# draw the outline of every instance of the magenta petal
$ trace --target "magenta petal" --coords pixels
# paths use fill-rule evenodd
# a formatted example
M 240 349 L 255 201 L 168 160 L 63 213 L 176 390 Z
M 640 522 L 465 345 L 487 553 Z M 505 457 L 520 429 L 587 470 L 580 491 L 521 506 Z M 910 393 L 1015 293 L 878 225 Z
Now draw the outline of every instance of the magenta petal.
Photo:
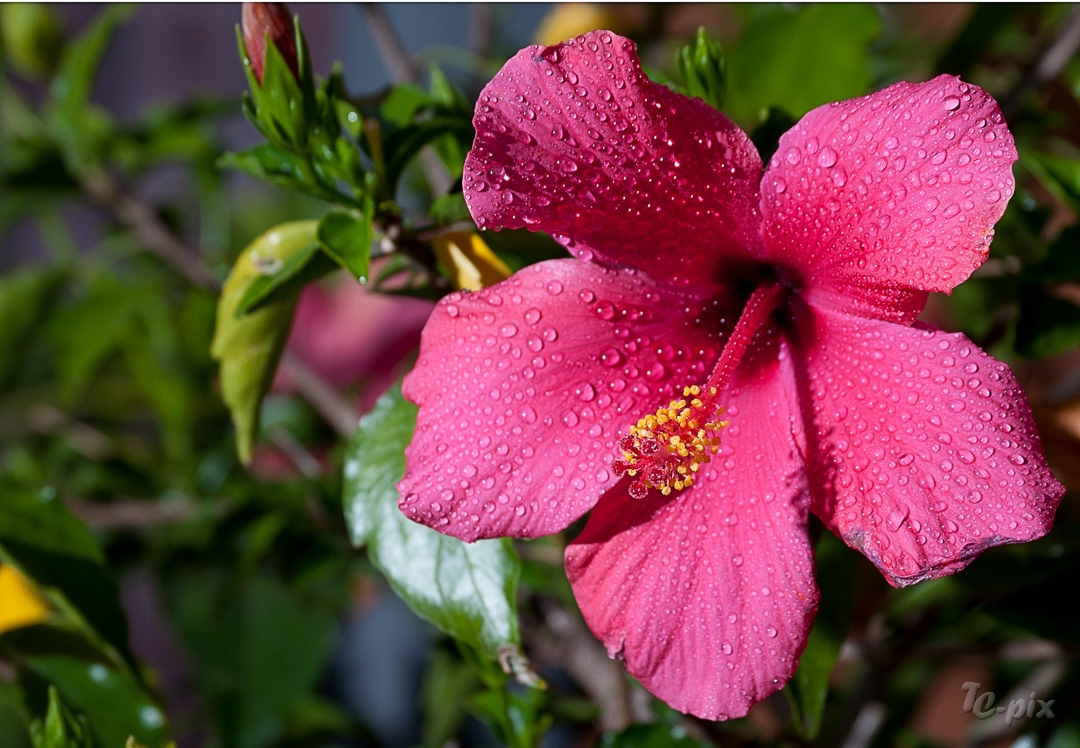
M 703 380 L 720 352 L 710 315 L 724 316 L 724 311 L 702 295 L 665 286 L 633 270 L 611 270 L 570 259 L 534 264 L 500 284 L 475 293 L 453 294 L 439 303 L 423 333 L 419 361 L 402 385 L 405 397 L 420 406 L 416 432 L 406 452 L 407 472 L 399 486 L 402 512 L 414 520 L 465 540 L 501 536 L 533 537 L 560 531 L 589 509 L 616 480 L 610 469 L 618 440 L 639 417 L 668 402 L 677 387 Z
M 811 477 L 825 486 L 814 498 L 814 511 L 851 546 L 861 550 L 897 587 L 949 574 L 964 567 L 983 550 L 996 545 L 1030 541 L 1048 532 L 1064 489 L 1046 464 L 1027 400 L 1008 367 L 989 356 L 962 335 L 892 324 L 825 310 L 810 310 L 805 317 L 814 320 L 806 363 L 818 440 L 811 440 L 810 459 L 816 469 Z
M 800 432 L 790 360 L 785 359 L 756 371 L 753 380 L 737 383 L 738 391 L 726 398 L 730 426 L 723 431 L 722 452 L 700 472 L 704 473 L 694 486 L 665 498 L 653 490 L 643 501 L 628 498 L 626 481 L 607 494 L 595 508 L 583 533 L 566 550 L 567 573 L 587 624 L 604 643 L 610 655 L 623 659 L 628 669 L 648 689 L 676 709 L 708 719 L 740 718 L 756 703 L 782 687 L 795 671 L 819 599 L 813 576 L 813 559 L 806 528 L 809 501 L 804 467 L 795 435 Z
M 475 117 L 476 139 L 466 161 L 463 182 L 466 201 L 480 228 L 521 228 L 547 231 L 568 245 L 577 256 L 627 264 L 645 270 L 656 278 L 704 284 L 722 277 L 725 259 L 759 253 L 758 188 L 762 161 L 746 135 L 714 108 L 649 81 L 641 70 L 632 42 L 609 32 L 598 30 L 553 47 L 528 47 L 511 59 L 479 95 Z
M 1000 218 L 1015 187 L 1010 165 L 1018 159 L 1014 143 L 996 102 L 981 89 L 948 75 L 920 84 L 899 83 L 869 96 L 819 107 L 783 136 L 762 182 L 762 206 L 766 247 L 770 259 L 800 275 L 811 303 L 878 318 L 909 323 L 921 311 L 926 291 L 951 291 L 987 258 L 994 223 Z

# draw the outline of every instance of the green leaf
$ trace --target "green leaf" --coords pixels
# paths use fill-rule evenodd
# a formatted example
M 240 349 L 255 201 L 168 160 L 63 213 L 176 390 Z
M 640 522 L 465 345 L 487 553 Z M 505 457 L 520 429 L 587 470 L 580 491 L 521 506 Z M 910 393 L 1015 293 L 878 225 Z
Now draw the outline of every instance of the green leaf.
M 48 706 L 45 721 L 35 720 L 31 725 L 31 736 L 35 748 L 95 748 L 85 717 L 72 715 L 62 702 L 55 687 L 50 687 L 48 691 Z
M 34 495 L 6 492 L 0 499 L 0 562 L 8 563 L 33 582 L 58 615 L 48 623 L 81 637 L 118 667 L 125 669 L 133 666 L 134 661 L 128 650 L 128 629 L 115 584 L 105 566 L 100 547 L 87 527 L 63 508 L 49 493 Z M 10 638 L 33 630 L 25 629 L 6 634 Z
M 422 744 L 427 748 L 440 748 L 456 735 L 465 719 L 469 698 L 480 686 L 480 678 L 469 664 L 452 656 L 449 652 L 441 649 L 434 649 L 425 672 L 420 695 L 423 714 L 422 733 Z
M 453 117 L 435 117 L 397 130 L 385 137 L 384 148 L 387 157 L 387 171 L 389 185 L 395 185 L 408 162 L 426 145 L 444 135 L 453 135 L 467 146 L 471 144 L 474 134 L 473 127 L 468 119 Z
M 298 188 L 306 182 L 307 174 L 304 164 L 292 155 L 269 144 L 263 144 L 239 153 L 228 152 L 217 161 L 220 168 L 234 168 L 245 172 L 254 177 L 292 188 Z
M 36 496 L 5 491 L 0 502 L 0 547 L 9 543 L 33 548 L 43 553 L 64 555 L 102 565 L 104 560 L 99 544 L 84 523 L 69 513 L 48 491 Z
M 1060 155 L 1044 153 L 1026 153 L 1022 159 L 1022 164 L 1032 170 L 1043 185 L 1075 211 L 1080 211 L 1080 161 Z
M 819 609 L 795 674 L 785 691 L 793 708 L 793 721 L 800 736 L 806 739 L 814 739 L 820 730 L 828 688 L 828 679 L 850 625 L 850 618 L 853 611 L 857 555 L 831 533 L 825 531 L 818 542 L 815 552 L 818 582 L 821 590 Z
M 245 748 L 264 748 L 278 744 L 291 716 L 310 702 L 335 643 L 336 617 L 268 575 L 260 575 L 238 590 L 231 590 L 229 576 L 219 569 L 189 569 L 171 578 L 167 589 L 171 618 L 195 662 L 197 680 L 210 712 L 218 715 L 223 733 L 222 744 Z
M 432 61 L 429 66 L 430 93 L 433 100 L 445 114 L 454 115 L 465 118 L 470 118 L 473 113 L 473 107 L 464 95 L 446 76 L 439 65 Z
M 0 278 L 0 390 L 7 384 L 23 360 L 20 355 L 31 341 L 32 336 L 55 299 L 66 277 L 65 272 L 50 268 L 27 267 Z
M 723 106 L 726 89 L 726 78 L 724 54 L 719 44 L 710 38 L 703 27 L 699 27 L 694 41 L 682 47 L 676 57 L 677 66 L 682 77 L 687 94 L 701 99 L 715 108 L 719 109 Z
M 29 2 L 13 2 L 0 5 L 0 46 L 9 65 L 21 76 L 32 79 L 48 77 L 54 71 L 64 44 L 64 36 L 62 24 L 54 9 L 45 3 Z
M 338 264 L 319 249 L 318 244 L 312 244 L 286 259 L 279 270 L 274 273 L 257 277 L 251 282 L 237 306 L 236 313 L 237 318 L 257 310 L 265 304 L 294 296 L 307 284 L 337 269 Z
M 405 82 L 394 86 L 383 100 L 379 110 L 384 119 L 400 127 L 408 125 L 419 111 L 432 105 L 434 101 L 430 95 L 417 85 L 409 82 Z
M 309 610 L 279 585 L 262 578 L 250 585 L 244 597 L 245 614 L 245 633 L 240 652 L 245 693 L 238 716 L 245 728 L 240 744 L 242 748 L 253 748 L 270 743 L 279 735 L 286 711 L 296 706 L 315 688 L 334 640 L 335 624 L 332 616 L 317 610 Z M 297 646 L 298 641 L 304 642 L 304 646 Z
M 31 748 L 29 729 L 29 717 L 26 711 L 19 693 L 14 686 L 0 679 L 0 748 Z
M 104 112 L 91 106 L 90 99 L 99 64 L 117 28 L 134 11 L 135 5 L 120 4 L 106 7 L 81 36 L 65 48 L 51 86 L 51 97 L 46 118 L 50 133 L 63 150 L 66 162 L 73 169 L 87 168 L 100 156 L 106 140 L 112 129 L 111 120 Z
M 319 221 L 317 235 L 320 243 L 327 254 L 362 283 L 366 283 L 368 274 L 372 236 L 372 221 L 373 207 L 369 204 L 363 216 L 358 219 L 349 214 L 341 212 L 332 212 L 327 214 Z
M 440 225 L 447 225 L 461 221 L 471 220 L 471 217 L 462 192 L 452 192 L 438 196 L 432 203 L 429 213 L 434 221 Z
M 219 302 L 211 354 L 220 364 L 222 396 L 230 411 L 236 431 L 237 451 L 242 462 L 248 463 L 257 431 L 259 406 L 271 383 L 290 328 L 296 301 L 296 294 L 265 304 L 258 310 L 237 318 L 236 311 L 252 283 L 260 278 L 278 274 L 289 258 L 310 248 L 316 241 L 317 221 L 300 221 L 278 225 L 260 236 L 243 250 L 224 285 Z
M 98 746 L 123 746 L 131 735 L 141 744 L 153 748 L 162 748 L 170 742 L 166 718 L 163 711 L 129 675 L 100 663 L 93 663 L 62 656 L 29 657 L 23 665 L 36 675 L 54 685 L 64 700 L 85 717 Z M 46 720 L 46 734 L 50 726 Z
M 367 545 L 370 560 L 386 577 L 395 590 L 414 611 L 450 635 L 495 657 L 501 647 L 516 646 L 520 642 L 516 609 L 516 586 L 520 564 L 509 540 L 483 540 L 468 544 L 408 520 L 397 507 L 396 483 L 403 477 L 405 468 L 404 450 L 413 435 L 417 410 L 395 387 L 380 399 L 373 410 L 362 419 L 345 455 L 343 496 L 348 527 L 354 546 Z
M 881 32 L 881 23 L 873 6 L 860 4 L 818 4 L 803 6 L 794 11 L 783 11 L 760 18 L 748 25 L 733 50 L 730 59 L 730 89 L 726 110 L 737 121 L 749 124 L 759 121 L 760 113 L 776 105 L 798 118 L 816 106 L 866 93 L 871 84 L 869 45 Z
M 259 118 L 264 128 L 264 132 L 271 141 L 287 144 L 300 151 L 304 150 L 307 144 L 308 132 L 313 123 L 308 120 L 310 106 L 307 99 L 314 97 L 314 92 L 305 92 L 276 45 L 267 38 L 262 83 L 257 101 Z
M 116 4 L 105 8 L 82 34 L 64 50 L 58 69 L 51 85 L 51 94 L 54 100 L 53 105 L 66 115 L 75 115 L 88 104 L 99 64 L 116 30 L 136 9 L 135 4 Z

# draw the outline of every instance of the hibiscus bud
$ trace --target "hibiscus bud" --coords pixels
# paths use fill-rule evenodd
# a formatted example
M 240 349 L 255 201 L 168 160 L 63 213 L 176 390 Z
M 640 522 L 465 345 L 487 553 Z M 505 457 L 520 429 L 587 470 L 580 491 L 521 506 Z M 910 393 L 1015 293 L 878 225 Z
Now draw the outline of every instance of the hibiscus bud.
M 245 48 L 251 61 L 252 68 L 257 80 L 261 83 L 265 64 L 267 37 L 278 50 L 295 76 L 299 78 L 299 70 L 294 25 L 286 5 L 282 3 L 272 3 L 244 2 L 242 8 L 242 32 Z
M 726 83 L 724 55 L 721 46 L 710 38 L 703 27 L 699 27 L 694 41 L 682 47 L 677 57 L 677 64 L 689 95 L 701 99 L 716 108 L 720 108 L 723 103 Z

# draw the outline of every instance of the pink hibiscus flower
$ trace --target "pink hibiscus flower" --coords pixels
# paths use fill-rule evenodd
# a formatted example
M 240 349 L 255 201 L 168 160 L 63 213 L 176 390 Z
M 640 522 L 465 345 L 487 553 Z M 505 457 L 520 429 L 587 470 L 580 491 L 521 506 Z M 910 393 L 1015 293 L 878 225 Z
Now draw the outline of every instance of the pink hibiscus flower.
M 1063 490 L 1045 462 L 1027 402 L 1010 371 L 964 338 L 915 322 L 930 291 L 950 291 L 986 259 L 993 228 L 1013 191 L 1014 143 L 995 102 L 982 90 L 947 75 L 922 84 L 900 83 L 872 95 L 815 109 L 783 137 L 766 170 L 746 135 L 715 109 L 648 81 L 629 41 L 602 30 L 553 47 L 528 47 L 509 62 L 480 95 L 475 118 L 477 138 L 465 165 L 464 192 L 478 226 L 543 229 L 561 240 L 576 258 L 539 263 L 479 293 L 451 295 L 439 303 L 423 334 L 419 363 L 404 383 L 404 395 L 420 407 L 399 505 L 410 518 L 465 540 L 504 535 L 531 537 L 559 531 L 592 508 L 586 528 L 566 551 L 566 569 L 588 626 L 648 689 L 679 710 L 714 720 L 740 716 L 791 678 L 819 599 L 806 523 L 811 511 L 899 586 L 955 572 L 988 546 L 1032 540 L 1047 532 Z

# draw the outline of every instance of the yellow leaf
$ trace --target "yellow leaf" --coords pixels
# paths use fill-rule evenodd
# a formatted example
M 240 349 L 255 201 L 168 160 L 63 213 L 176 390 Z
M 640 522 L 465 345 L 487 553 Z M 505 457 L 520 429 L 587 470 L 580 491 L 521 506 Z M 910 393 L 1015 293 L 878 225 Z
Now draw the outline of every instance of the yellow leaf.
M 271 384 L 291 326 L 296 300 L 296 293 L 236 318 L 236 311 L 248 288 L 255 280 L 281 271 L 287 261 L 299 252 L 316 244 L 317 220 L 281 223 L 254 240 L 240 255 L 224 284 L 218 306 L 211 355 L 219 362 L 222 396 L 230 411 L 236 432 L 237 452 L 242 463 L 248 464 L 258 428 L 259 407 Z
M 446 233 L 433 238 L 431 242 L 435 255 L 439 262 L 451 272 L 451 279 L 457 289 L 475 291 L 502 281 L 509 277 L 512 273 L 509 267 L 488 247 L 479 234 L 469 231 L 457 231 Z
M 19 628 L 34 625 L 45 621 L 48 617 L 50 609 L 22 575 L 12 566 L 0 563 L 0 634 Z

